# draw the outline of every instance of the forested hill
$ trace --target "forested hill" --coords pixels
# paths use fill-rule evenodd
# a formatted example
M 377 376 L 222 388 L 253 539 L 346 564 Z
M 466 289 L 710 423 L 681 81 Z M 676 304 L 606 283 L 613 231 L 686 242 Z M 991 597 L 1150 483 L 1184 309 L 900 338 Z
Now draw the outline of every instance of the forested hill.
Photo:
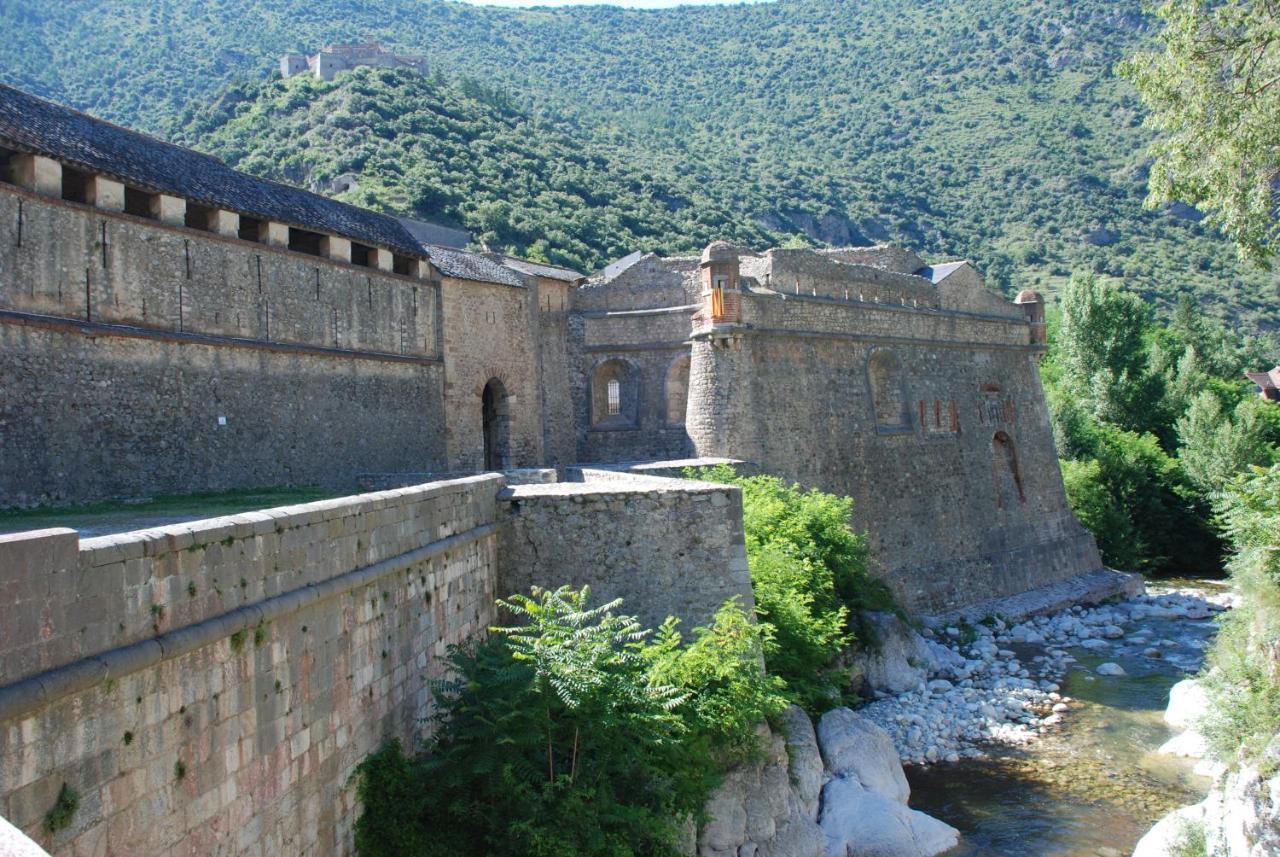
M 175 140 L 205 149 L 243 170 L 324 191 L 338 175 L 357 174 L 358 187 L 339 196 L 349 202 L 465 226 L 477 241 L 528 257 L 592 271 L 640 247 L 668 254 L 697 250 L 723 235 L 748 246 L 771 246 L 786 237 L 762 229 L 750 217 L 719 212 L 716 201 L 696 179 L 674 173 L 657 177 L 629 160 L 623 146 L 580 135 L 571 128 L 494 103 L 498 99 L 472 82 L 425 78 L 413 72 L 360 68 L 324 83 L 309 75 L 234 86 L 209 106 L 182 116 Z
M 236 123 L 225 108 L 204 109 L 235 78 L 262 82 L 284 50 L 312 50 L 328 42 L 377 39 L 396 49 L 421 53 L 450 80 L 468 77 L 505 94 L 481 99 L 509 107 L 506 117 L 542 155 L 543 126 L 595 161 L 581 198 L 599 209 L 604 234 L 581 237 L 587 248 L 561 247 L 562 260 L 577 256 L 592 264 L 626 249 L 660 249 L 692 242 L 669 229 L 726 227 L 735 235 L 804 233 L 813 241 L 843 243 L 891 238 L 922 248 L 929 256 L 969 255 L 1006 289 L 1038 284 L 1052 291 L 1071 270 L 1091 270 L 1117 279 L 1160 304 L 1191 291 L 1206 312 L 1268 327 L 1278 326 L 1276 276 L 1240 268 L 1230 247 L 1203 231 L 1188 212 L 1144 212 L 1145 137 L 1137 96 L 1110 73 L 1114 62 L 1152 37 L 1138 0 L 790 0 L 750 5 L 632 11 L 602 6 L 515 11 L 424 0 L 75 0 L 58 4 L 19 0 L 0 7 L 0 78 L 117 121 L 173 135 L 182 108 L 190 102 L 217 141 L 188 140 L 271 173 L 285 169 L 265 159 L 285 144 L 268 121 Z M 528 193 L 547 177 L 524 174 L 520 157 L 488 192 L 496 200 Z M 281 123 L 297 129 L 322 93 L 302 90 L 269 108 Z M 647 219 L 653 209 L 631 209 L 632 199 L 649 195 L 668 210 L 664 220 L 615 233 L 607 218 Z M 318 145 L 294 153 L 294 162 L 334 168 L 347 154 Z M 241 85 L 233 97 L 248 99 L 236 110 L 265 110 L 281 93 Z M 369 184 L 391 186 L 385 158 L 373 158 Z M 397 95 L 375 96 L 392 125 Z M 502 153 L 479 151 L 468 157 L 500 164 Z M 267 139 L 235 138 L 252 127 L 268 133 Z

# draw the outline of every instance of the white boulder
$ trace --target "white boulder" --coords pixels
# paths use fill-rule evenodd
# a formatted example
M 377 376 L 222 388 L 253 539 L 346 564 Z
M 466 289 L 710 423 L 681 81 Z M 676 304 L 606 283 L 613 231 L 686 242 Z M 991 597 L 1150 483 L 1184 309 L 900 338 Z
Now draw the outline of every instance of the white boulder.
M 904 805 L 911 792 L 890 734 L 870 720 L 847 708 L 837 708 L 825 713 L 820 720 L 817 729 L 817 739 L 826 768 L 836 777 L 854 777 L 866 789 Z
M 1174 810 L 1158 821 L 1138 842 L 1131 857 L 1172 857 L 1182 852 L 1196 827 L 1203 827 L 1205 815 L 1205 806 L 1203 803 Z
M 833 778 L 823 790 L 823 806 L 820 824 L 826 839 L 826 857 L 932 857 L 954 847 L 959 839 L 958 831 L 946 824 L 875 791 L 865 789 L 855 776 Z
M 1164 715 L 1165 722 L 1176 729 L 1187 729 L 1206 715 L 1211 707 L 1207 692 L 1201 683 L 1194 679 L 1186 679 L 1175 684 L 1170 690 L 1169 702 Z

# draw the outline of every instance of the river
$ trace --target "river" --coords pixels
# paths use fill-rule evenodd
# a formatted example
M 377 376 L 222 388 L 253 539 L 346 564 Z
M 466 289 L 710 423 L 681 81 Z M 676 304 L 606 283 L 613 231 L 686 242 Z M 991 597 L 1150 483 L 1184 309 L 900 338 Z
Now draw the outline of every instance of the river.
M 947 857 L 1014 857 L 1117 857 L 1129 854 L 1140 837 L 1167 811 L 1202 800 L 1211 780 L 1192 772 L 1194 762 L 1155 752 L 1173 733 L 1162 720 L 1170 686 L 1198 670 L 1217 626 L 1213 620 L 1149 619 L 1134 621 L 1121 644 L 1101 655 L 1079 647 L 1067 650 L 1077 659 L 1062 683 L 1062 693 L 1077 701 L 1059 725 L 1025 748 L 992 747 L 986 757 L 924 767 L 907 766 L 912 806 L 961 830 L 961 843 Z M 1093 669 L 1105 660 L 1119 663 L 1128 674 L 1114 677 L 1097 676 Z M 1158 642 L 1165 657 L 1145 657 L 1142 650 Z M 1195 582 L 1200 591 L 1220 590 L 1216 582 Z M 1019 654 L 1026 663 L 1037 649 L 1024 645 Z

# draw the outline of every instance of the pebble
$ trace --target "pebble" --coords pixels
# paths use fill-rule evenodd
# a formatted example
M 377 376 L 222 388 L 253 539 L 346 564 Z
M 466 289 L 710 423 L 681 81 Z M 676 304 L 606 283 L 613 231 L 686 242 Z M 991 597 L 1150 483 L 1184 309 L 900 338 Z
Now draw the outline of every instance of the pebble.
M 983 757 L 986 745 L 1025 745 L 1069 715 L 1071 698 L 1060 695 L 1060 683 L 1077 659 L 1070 652 L 1100 654 L 1119 642 L 1118 653 L 1136 653 L 1156 636 L 1149 627 L 1126 627 L 1153 618 L 1202 618 L 1232 606 L 1229 595 L 1209 596 L 1193 591 L 1166 590 L 1125 601 L 1093 607 L 1076 606 L 1051 615 L 1034 617 L 1008 626 L 1000 620 L 968 626 L 969 639 L 962 643 L 960 628 L 953 626 L 926 635 L 938 649 L 950 649 L 954 658 L 941 651 L 927 682 L 901 695 L 878 694 L 878 699 L 862 708 L 862 713 L 888 731 L 904 764 L 921 765 Z M 1153 640 L 1156 645 L 1141 651 L 1146 658 L 1161 658 L 1167 649 L 1192 646 L 1196 641 Z M 1098 676 L 1124 676 L 1127 672 L 1118 664 L 1110 660 L 1093 668 Z M 1045 646 L 1020 658 L 1008 643 Z M 1092 682 L 1095 676 L 1086 671 L 1077 677 Z

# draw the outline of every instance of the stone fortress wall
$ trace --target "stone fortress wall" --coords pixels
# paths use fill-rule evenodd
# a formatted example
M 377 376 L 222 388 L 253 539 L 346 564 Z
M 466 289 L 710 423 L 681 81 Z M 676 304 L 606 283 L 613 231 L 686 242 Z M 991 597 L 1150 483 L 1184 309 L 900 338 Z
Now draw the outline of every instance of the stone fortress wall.
M 533 585 L 588 584 L 654 623 L 670 613 L 697 625 L 729 596 L 751 601 L 738 489 L 636 474 L 673 471 L 679 458 L 721 459 L 856 498 L 855 526 L 869 530 L 877 572 L 911 610 L 946 611 L 1099 569 L 1096 547 L 1067 507 L 1035 362 L 1044 347 L 1043 303 L 1031 293 L 1010 305 L 966 262 L 931 266 L 901 247 L 753 253 L 716 242 L 699 258 L 632 254 L 589 281 L 552 266 L 422 244 L 387 217 L 242 176 L 208 159 L 0 88 L 0 505 L 9 506 L 281 484 L 427 483 L 376 494 L 81 542 L 71 530 L 0 538 L 0 813 L 62 853 L 349 853 L 354 806 L 348 774 L 382 737 L 421 738 L 430 682 L 447 648 L 498 622 L 492 599 Z M 42 820 L 65 782 L 83 797 L 73 826 L 50 839 Z M 534 480 L 493 474 L 432 483 L 423 474 L 551 466 Z M 160 165 L 132 186 L 124 172 L 152 154 Z
M 289 483 L 337 484 L 343 473 L 403 468 L 408 461 L 428 470 L 445 465 L 439 283 L 371 269 L 35 194 L 7 187 L 0 191 L 0 410 L 5 454 L 0 460 L 0 495 L 9 506 Z
M 349 854 L 356 807 L 350 774 L 385 738 L 418 741 L 427 725 L 431 680 L 442 675 L 446 646 L 468 640 L 492 624 L 500 537 L 496 496 L 504 480 L 495 474 L 81 541 L 73 530 L 51 530 L 0 537 L 6 599 L 0 605 L 0 814 L 55 854 Z M 64 784 L 79 794 L 79 806 L 68 829 L 50 835 L 43 822 Z
M 687 629 L 707 621 L 725 599 L 751 603 L 738 488 L 679 480 L 588 471 L 578 483 L 509 486 L 499 473 L 80 541 L 71 529 L 0 536 L 4 589 L 0 619 L 0 814 L 54 854 L 351 854 L 357 806 L 352 771 L 383 739 L 398 738 L 413 747 L 430 735 L 431 681 L 443 677 L 448 646 L 476 639 L 499 620 L 494 598 L 537 585 L 592 585 L 599 600 L 620 597 L 649 624 L 677 614 Z M 50 834 L 43 823 L 65 783 L 80 796 L 69 828 Z M 668 549 L 651 549 L 656 534 Z
M 647 259 L 609 281 L 591 284 L 592 309 L 584 313 L 589 347 L 638 369 L 623 375 L 622 390 L 634 396 L 641 428 L 665 417 L 676 389 L 686 411 L 684 454 L 743 459 L 762 471 L 855 498 L 855 526 L 869 533 L 877 572 L 911 610 L 941 611 L 1042 586 L 1102 567 L 1094 543 L 1067 506 L 1036 362 L 1042 350 L 1042 304 L 1031 294 L 1023 305 L 1011 304 L 987 289 L 979 272 L 963 262 L 928 269 L 915 254 L 895 248 L 752 253 L 713 244 L 701 261 Z M 659 436 L 643 429 L 630 445 L 590 446 L 599 461 L 639 460 Z M 669 340 L 686 376 L 675 381 L 651 367 L 654 340 Z M 587 439 L 614 426 L 589 406 L 578 406 Z M 693 318 L 688 340 L 676 349 L 674 320 Z M 584 348 L 583 370 L 608 377 L 608 370 Z M 720 318 L 711 304 L 711 276 L 721 278 Z M 686 301 L 698 294 L 694 305 L 660 306 L 662 299 Z

